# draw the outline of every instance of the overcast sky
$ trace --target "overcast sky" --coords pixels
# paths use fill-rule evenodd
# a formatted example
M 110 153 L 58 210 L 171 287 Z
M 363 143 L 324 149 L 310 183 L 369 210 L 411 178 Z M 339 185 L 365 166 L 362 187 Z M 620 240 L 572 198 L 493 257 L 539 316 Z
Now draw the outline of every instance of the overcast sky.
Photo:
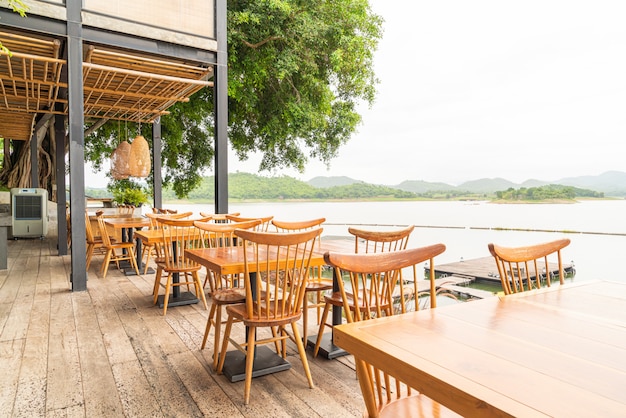
M 380 81 L 377 99 L 372 108 L 363 110 L 363 123 L 328 171 L 322 163 L 311 163 L 304 174 L 283 172 L 305 180 L 320 175 L 342 175 L 377 184 L 396 184 L 404 180 L 440 181 L 454 184 L 479 178 L 502 177 L 518 183 L 530 178 L 551 180 L 580 175 L 596 175 L 608 170 L 626 171 L 624 146 L 626 131 L 626 2 L 597 0 L 488 1 L 484 0 L 402 1 L 370 0 L 373 10 L 384 18 L 384 34 L 376 55 L 375 71 Z M 228 170 L 254 172 L 257 164 L 239 163 L 232 154 Z
M 500 177 L 519 182 L 532 178 L 549 181 L 571 176 L 600 174 L 609 170 L 626 171 L 624 146 L 626 131 L 626 0 L 544 0 L 540 1 L 464 0 L 408 1 L 369 0 L 374 12 L 384 17 L 384 34 L 376 55 L 375 70 L 379 80 L 377 100 L 371 108 L 362 108 L 363 123 L 328 169 L 321 163 L 311 162 L 303 174 L 287 170 L 276 172 L 307 180 L 317 176 L 346 176 L 372 183 L 393 185 L 405 180 L 421 180 L 457 184 L 467 180 Z M 257 157 L 241 163 L 231 151 L 228 171 L 256 172 L 259 161 Z

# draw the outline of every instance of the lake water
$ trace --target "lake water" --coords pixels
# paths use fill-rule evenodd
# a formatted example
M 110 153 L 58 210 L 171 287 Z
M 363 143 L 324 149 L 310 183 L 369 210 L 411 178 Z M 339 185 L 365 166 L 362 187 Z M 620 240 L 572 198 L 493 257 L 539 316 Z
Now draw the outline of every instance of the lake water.
M 264 216 L 273 215 L 275 219 L 288 220 L 300 220 L 325 217 L 324 235 L 347 235 L 348 225 L 382 229 L 413 224 L 416 228 L 409 242 L 409 246 L 422 246 L 437 243 L 444 243 L 448 249 L 434 260 L 437 264 L 490 256 L 486 245 L 491 242 L 506 246 L 526 245 L 566 237 L 571 239 L 571 244 L 562 251 L 564 263 L 574 262 L 577 273 L 575 280 L 607 279 L 626 282 L 626 271 L 622 270 L 621 263 L 626 257 L 626 200 L 600 200 L 566 204 L 494 204 L 486 202 L 460 202 L 454 201 L 432 202 L 413 201 L 377 202 L 331 202 L 239 203 L 229 205 L 229 212 L 240 212 L 242 216 Z M 169 208 L 213 213 L 213 205 L 164 205 Z M 509 229 L 521 229 L 534 231 L 513 231 Z

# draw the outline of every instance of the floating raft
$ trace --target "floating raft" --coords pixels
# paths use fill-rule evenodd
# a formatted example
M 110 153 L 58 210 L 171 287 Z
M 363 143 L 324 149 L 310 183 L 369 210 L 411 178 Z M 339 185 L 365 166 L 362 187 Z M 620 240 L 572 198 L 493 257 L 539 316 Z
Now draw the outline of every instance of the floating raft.
M 494 258 L 490 256 L 481 258 L 467 260 L 451 263 L 435 265 L 435 273 L 436 277 L 447 277 L 452 276 L 458 278 L 465 278 L 469 281 L 480 280 L 500 282 L 500 280 Z M 558 276 L 558 263 L 549 262 L 549 270 L 553 276 Z M 574 272 L 572 264 L 562 264 L 566 275 Z M 427 267 L 426 271 L 429 271 Z

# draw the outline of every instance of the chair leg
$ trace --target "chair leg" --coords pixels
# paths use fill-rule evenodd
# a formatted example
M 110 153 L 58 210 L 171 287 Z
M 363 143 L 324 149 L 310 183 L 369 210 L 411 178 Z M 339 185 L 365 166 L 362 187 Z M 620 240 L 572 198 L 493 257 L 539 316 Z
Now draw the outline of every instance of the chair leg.
M 143 274 L 146 275 L 149 267 L 149 263 L 152 251 L 153 251 L 153 247 L 148 245 L 145 245 L 142 250 L 143 251 L 141 252 L 146 254 L 146 258 L 144 264 L 144 270 Z M 143 259 L 143 255 L 145 254 L 142 254 L 142 261 Z
M 247 405 L 249 404 L 250 393 L 252 377 L 254 361 L 255 345 L 255 335 L 256 327 L 250 326 L 248 329 L 248 333 L 246 357 L 245 385 L 244 390 L 244 404 Z
M 316 343 L 314 349 L 314 356 L 315 358 L 318 354 L 322 339 L 324 331 L 324 327 L 326 326 L 326 322 L 329 311 L 330 305 L 329 303 L 326 303 L 323 310 L 322 317 L 320 321 L 320 324 L 317 338 Z
M 195 286 L 196 292 L 196 296 L 198 297 L 199 296 L 204 304 L 205 310 L 208 310 L 208 307 L 206 299 L 201 281 L 199 275 L 197 271 L 193 271 L 192 274 L 191 272 Z
M 169 299 L 169 297 L 172 285 L 172 273 L 168 273 L 167 276 L 166 280 L 165 293 L 163 303 L 164 307 L 163 308 L 163 313 L 164 317 L 166 315 Z
M 306 347 L 306 342 L 308 327 L 308 309 L 309 311 L 308 302 L 308 295 L 305 291 L 305 295 L 303 299 L 303 310 L 302 314 L 303 326 L 302 337 L 305 345 Z
M 154 283 L 153 292 L 154 304 L 156 304 L 158 300 L 158 296 L 161 278 L 163 269 L 160 267 L 158 267 L 155 275 L 155 279 Z
M 310 388 L 315 388 L 312 378 L 307 358 L 305 346 L 302 342 L 302 340 L 299 335 L 297 324 L 294 322 L 290 325 L 292 325 L 292 329 L 295 339 L 294 337 L 296 343 L 301 360 Z
M 229 315 L 223 335 L 222 340 L 221 348 L 219 352 L 219 360 L 217 370 L 216 369 L 217 374 L 222 374 L 224 362 L 229 343 L 232 326 L 234 319 L 231 315 Z
M 203 339 L 201 347 L 201 349 L 205 349 L 206 342 L 209 334 L 213 319 L 216 314 L 216 308 L 217 306 L 215 302 L 213 302 L 209 314 L 207 322 Z M 214 346 L 214 351 L 217 352 L 217 346 Z M 216 355 L 213 356 L 216 357 Z
M 101 271 L 102 273 L 103 279 L 107 277 L 106 276 L 108 269 L 109 264 L 111 260 L 112 250 L 108 248 L 104 258 L 102 267 Z
M 134 250 L 131 247 L 129 250 L 130 258 L 130 262 L 135 271 L 138 276 L 140 275 L 137 264 Z
M 222 315 L 221 317 L 222 311 L 222 306 L 213 304 L 216 306 L 215 317 L 214 316 L 215 321 L 214 332 L 214 344 L 213 367 L 215 371 L 217 369 L 219 354 L 220 354 L 219 350 L 220 338 L 221 327 Z
M 91 244 L 88 244 L 86 252 L 86 270 L 88 270 L 90 266 L 91 260 L 93 256 L 93 252 L 94 250 L 95 244 L 89 243 Z

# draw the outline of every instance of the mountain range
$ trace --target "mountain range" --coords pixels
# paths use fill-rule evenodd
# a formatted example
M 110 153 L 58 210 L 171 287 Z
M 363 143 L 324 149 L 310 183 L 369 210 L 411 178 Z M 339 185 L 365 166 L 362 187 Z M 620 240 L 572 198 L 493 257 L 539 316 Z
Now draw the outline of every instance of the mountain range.
M 626 197 L 626 172 L 616 171 L 608 171 L 599 175 L 591 176 L 568 177 L 552 181 L 547 181 L 532 179 L 527 180 L 522 183 L 515 183 L 503 178 L 485 178 L 468 181 L 456 186 L 438 182 L 428 182 L 420 180 L 407 180 L 395 185 L 385 185 L 385 186 L 421 194 L 430 192 L 455 191 L 478 193 L 493 193 L 511 188 L 515 189 L 537 187 L 551 184 L 555 184 L 602 192 L 607 196 Z M 310 179 L 307 183 L 317 188 L 325 188 L 365 182 L 343 176 L 334 176 L 327 177 L 321 176 Z

